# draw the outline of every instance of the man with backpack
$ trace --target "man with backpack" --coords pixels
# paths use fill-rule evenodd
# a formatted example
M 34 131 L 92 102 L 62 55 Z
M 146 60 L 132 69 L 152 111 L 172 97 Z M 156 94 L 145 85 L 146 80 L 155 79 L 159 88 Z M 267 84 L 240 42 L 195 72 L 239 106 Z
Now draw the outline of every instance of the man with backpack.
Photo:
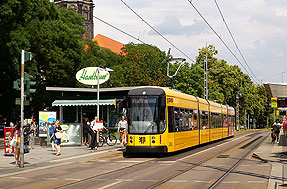
M 51 126 L 49 127 L 49 131 L 50 141 L 52 145 L 52 150 L 53 152 L 56 151 L 55 148 L 55 140 L 54 131 L 56 127 L 56 121 L 53 121 Z

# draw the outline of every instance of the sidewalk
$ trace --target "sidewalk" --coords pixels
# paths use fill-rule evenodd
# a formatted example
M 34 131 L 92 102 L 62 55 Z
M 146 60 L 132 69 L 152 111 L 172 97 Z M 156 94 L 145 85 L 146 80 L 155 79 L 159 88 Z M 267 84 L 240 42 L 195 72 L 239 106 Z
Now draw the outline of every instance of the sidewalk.
M 279 139 L 279 144 L 276 143 L 274 144 L 271 143 L 271 139 L 270 132 L 268 136 L 259 147 L 255 152 L 255 154 L 259 155 L 261 159 L 267 160 L 271 165 L 272 166 L 269 179 L 268 186 L 267 188 L 273 189 L 276 188 L 284 188 L 287 184 L 287 143 L 286 138 L 283 134 L 281 131 Z
M 24 159 L 25 161 L 24 168 L 19 168 L 15 163 L 14 156 L 4 156 L 4 150 L 0 148 L 0 177 L 2 177 L 10 174 L 12 175 L 16 173 L 33 169 L 42 169 L 50 167 L 59 166 L 65 164 L 73 163 L 77 159 L 81 159 L 99 157 L 105 156 L 112 153 L 121 153 L 122 149 L 121 150 L 119 143 L 114 146 L 107 146 L 105 143 L 104 146 L 97 149 L 99 150 L 90 150 L 85 146 L 61 147 L 62 156 L 55 156 L 56 152 L 52 152 L 52 148 L 45 146 L 36 146 L 29 153 L 25 154 Z

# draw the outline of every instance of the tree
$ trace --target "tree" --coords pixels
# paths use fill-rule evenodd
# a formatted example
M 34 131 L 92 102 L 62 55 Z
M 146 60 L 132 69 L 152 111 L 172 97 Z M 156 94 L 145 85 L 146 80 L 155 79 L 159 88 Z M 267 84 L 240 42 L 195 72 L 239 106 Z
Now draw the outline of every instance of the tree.
M 123 54 L 122 52 L 123 59 L 123 63 L 119 65 L 116 65 L 112 67 L 115 71 L 112 75 L 111 79 L 111 83 L 113 87 L 126 86 L 139 86 L 143 85 L 144 86 L 148 85 L 161 86 L 166 86 L 168 83 L 166 75 L 166 63 L 162 62 L 168 56 L 162 51 L 155 46 L 144 44 L 139 44 L 129 43 L 123 47 Z
M 0 62 L 1 66 L 0 82 L 2 87 L 6 89 L 1 94 L 1 114 L 11 115 L 16 116 L 10 113 L 15 111 L 14 98 L 17 93 L 12 88 L 12 81 L 19 78 L 20 55 L 21 49 L 32 52 L 34 56 L 33 62 L 26 63 L 25 67 L 26 71 L 37 78 L 37 93 L 32 105 L 35 109 L 44 109 L 49 102 L 47 94 L 45 91 L 45 86 L 75 86 L 75 81 L 70 79 L 75 76 L 76 70 L 80 67 L 81 59 L 81 54 L 83 50 L 83 45 L 79 43 L 80 35 L 84 33 L 83 18 L 72 10 L 61 8 L 47 0 L 27 0 L 23 1 L 3 0 L 0 5 L 1 10 L 0 34 L 0 49 L 4 56 L 1 56 Z

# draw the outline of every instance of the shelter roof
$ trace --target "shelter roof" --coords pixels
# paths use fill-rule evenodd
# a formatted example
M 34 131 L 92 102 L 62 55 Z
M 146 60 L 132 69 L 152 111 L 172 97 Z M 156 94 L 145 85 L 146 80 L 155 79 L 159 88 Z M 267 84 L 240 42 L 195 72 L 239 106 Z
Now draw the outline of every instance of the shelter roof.
M 264 83 L 264 86 L 267 91 L 267 92 L 270 98 L 271 97 L 287 97 L 287 83 Z

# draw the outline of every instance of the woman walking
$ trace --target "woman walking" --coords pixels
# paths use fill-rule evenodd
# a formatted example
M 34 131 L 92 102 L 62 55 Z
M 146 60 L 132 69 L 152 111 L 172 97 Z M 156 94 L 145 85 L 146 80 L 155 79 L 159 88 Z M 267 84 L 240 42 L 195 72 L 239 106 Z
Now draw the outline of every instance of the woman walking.
M 118 124 L 118 128 L 117 133 L 119 134 L 120 132 L 120 138 L 121 146 L 124 147 L 126 143 L 126 137 L 128 126 L 128 124 L 126 120 L 125 121 L 125 116 L 123 115 L 122 114 L 121 121 L 120 120 Z
M 20 136 L 21 138 L 20 126 L 18 123 L 15 128 L 15 131 L 14 136 L 17 142 L 16 141 L 16 146 L 14 148 L 14 155 L 16 162 L 17 165 L 21 164 L 20 163 L 19 159 L 20 149 Z

